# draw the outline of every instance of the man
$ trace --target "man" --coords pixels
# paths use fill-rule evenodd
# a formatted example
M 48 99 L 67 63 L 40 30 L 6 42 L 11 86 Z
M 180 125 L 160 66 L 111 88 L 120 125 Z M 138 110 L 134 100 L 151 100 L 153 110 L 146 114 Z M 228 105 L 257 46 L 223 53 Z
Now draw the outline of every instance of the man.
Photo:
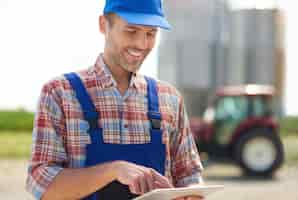
M 187 118 L 181 95 L 170 85 L 136 73 L 141 65 L 154 46 L 158 28 L 170 29 L 170 27 L 163 14 L 161 6 L 161 0 L 148 0 L 144 1 L 130 0 L 107 0 L 104 11 L 104 15 L 99 17 L 99 27 L 105 38 L 104 52 L 100 54 L 94 66 L 80 72 L 67 74 L 52 80 L 43 86 L 34 125 L 32 155 L 28 171 L 27 188 L 37 199 L 49 200 L 62 199 L 130 199 L 157 188 L 179 187 L 202 183 L 201 173 L 202 167 L 189 127 Z M 201 199 L 201 197 L 185 197 L 184 199 Z

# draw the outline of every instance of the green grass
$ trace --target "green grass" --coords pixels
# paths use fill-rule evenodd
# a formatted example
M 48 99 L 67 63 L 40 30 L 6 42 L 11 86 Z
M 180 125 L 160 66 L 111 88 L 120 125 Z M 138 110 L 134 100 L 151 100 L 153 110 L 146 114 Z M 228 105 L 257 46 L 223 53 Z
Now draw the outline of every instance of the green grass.
M 31 132 L 19 132 L 16 134 L 15 132 L 7 131 L 0 131 L 0 159 L 25 159 L 29 158 L 31 149 L 31 143 L 32 139 Z M 298 164 L 298 137 L 296 136 L 287 136 L 282 138 L 285 150 L 285 155 L 286 165 L 289 165 Z
M 33 127 L 33 123 L 34 113 L 19 109 L 21 110 L 0 111 L 0 158 L 26 158 L 30 156 L 31 142 L 32 138 L 31 133 Z M 280 130 L 283 141 L 285 147 L 286 157 L 286 163 L 298 163 L 298 117 L 287 117 L 280 120 Z
M 280 120 L 280 126 L 281 134 L 284 136 L 288 136 L 292 135 L 293 136 L 297 136 L 298 138 L 298 117 L 286 117 Z
M 0 110 L 0 131 L 6 131 L 4 130 L 11 131 L 31 131 L 33 127 L 33 123 L 34 115 L 32 112 L 28 112 L 24 110 L 5 110 L 7 111 L 2 110 L 1 112 Z
M 287 136 L 282 138 L 282 141 L 284 145 L 285 155 L 285 163 L 289 165 L 296 164 L 298 163 L 298 137 L 296 136 Z
M 27 132 L 31 132 L 33 125 L 34 113 L 25 111 L 25 110 L 20 109 L 18 110 L 0 110 L 0 131 L 4 131 Z M 298 117 L 285 117 L 280 120 L 280 131 L 282 136 L 287 136 L 294 135 L 298 137 Z
M 32 141 L 31 133 L 27 132 L 18 132 L 16 135 L 14 132 L 4 131 L 0 131 L 0 159 L 5 159 L 9 158 L 13 159 L 20 158 L 29 158 L 31 149 L 31 145 Z

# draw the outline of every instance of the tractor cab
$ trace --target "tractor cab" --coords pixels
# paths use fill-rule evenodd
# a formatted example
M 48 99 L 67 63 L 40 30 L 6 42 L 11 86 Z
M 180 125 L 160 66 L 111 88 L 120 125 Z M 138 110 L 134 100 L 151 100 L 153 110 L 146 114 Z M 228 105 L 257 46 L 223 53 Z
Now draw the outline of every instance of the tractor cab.
M 278 132 L 278 124 L 274 117 L 273 106 L 274 88 L 270 86 L 252 85 L 236 86 L 223 87 L 216 92 L 216 96 L 211 105 L 206 110 L 202 119 L 196 118 L 191 118 L 191 128 L 200 152 L 206 152 L 211 158 L 220 159 L 228 159 L 236 161 L 248 174 L 255 175 L 271 175 L 281 164 L 283 160 L 283 149 Z

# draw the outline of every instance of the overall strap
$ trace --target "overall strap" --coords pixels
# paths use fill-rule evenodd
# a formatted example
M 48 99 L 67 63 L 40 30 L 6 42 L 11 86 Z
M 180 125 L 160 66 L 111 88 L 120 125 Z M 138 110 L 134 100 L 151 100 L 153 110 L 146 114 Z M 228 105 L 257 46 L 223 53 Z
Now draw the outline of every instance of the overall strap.
M 159 103 L 157 89 L 157 84 L 155 80 L 149 77 L 144 76 L 147 82 L 147 86 L 148 104 L 148 117 L 151 123 L 151 127 L 154 131 L 154 129 L 160 130 L 161 128 L 161 115 L 159 111 Z
M 80 78 L 77 74 L 72 72 L 73 73 L 63 74 L 70 83 L 81 106 L 84 116 L 85 120 L 87 120 L 89 124 L 90 128 L 89 130 L 90 130 L 98 128 L 98 123 L 99 113 L 96 112 L 96 109 L 93 103 L 91 98 L 83 84 L 81 79 Z

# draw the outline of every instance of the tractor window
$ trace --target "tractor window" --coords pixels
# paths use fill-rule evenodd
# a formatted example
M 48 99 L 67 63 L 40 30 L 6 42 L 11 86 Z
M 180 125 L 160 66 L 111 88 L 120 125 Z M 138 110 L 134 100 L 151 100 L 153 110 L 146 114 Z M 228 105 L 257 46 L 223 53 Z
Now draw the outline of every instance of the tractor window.
M 215 127 L 216 131 L 216 135 L 214 139 L 218 144 L 223 145 L 227 145 L 231 139 L 232 135 L 234 131 L 243 120 L 247 118 L 248 114 L 248 101 L 247 97 L 243 96 L 227 96 L 219 99 L 217 102 L 215 114 L 215 118 L 216 122 Z
M 216 119 L 221 120 L 228 119 L 228 118 L 236 120 L 245 118 L 247 115 L 247 99 L 244 97 L 239 96 L 233 97 L 224 97 L 219 100 L 217 104 L 216 111 Z
M 272 113 L 272 106 L 270 102 L 271 101 L 267 101 L 266 97 L 262 96 L 257 96 L 252 98 L 253 114 L 254 116 L 258 117 L 265 116 Z

